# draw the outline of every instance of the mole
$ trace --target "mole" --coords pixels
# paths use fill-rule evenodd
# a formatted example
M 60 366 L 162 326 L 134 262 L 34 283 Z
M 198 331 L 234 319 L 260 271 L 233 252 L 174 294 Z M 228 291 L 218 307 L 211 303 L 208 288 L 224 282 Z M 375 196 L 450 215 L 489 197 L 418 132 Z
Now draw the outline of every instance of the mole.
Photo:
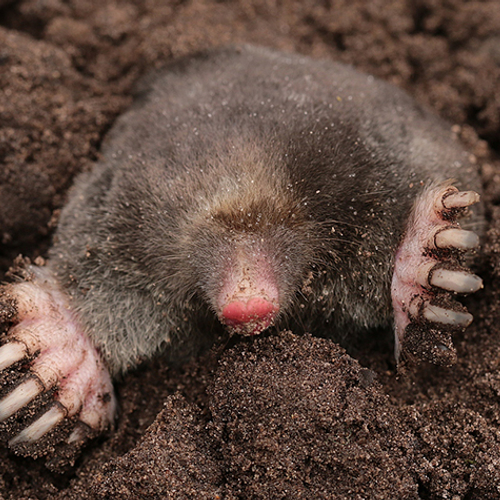
M 53 245 L 44 263 L 26 264 L 17 279 L 3 285 L 0 292 L 0 319 L 4 330 L 0 352 L 0 426 L 9 448 L 30 448 L 65 427 L 64 442 L 71 447 L 111 427 L 118 409 L 112 379 L 161 352 L 193 351 L 216 331 L 249 337 L 270 328 L 346 337 L 385 328 L 394 330 L 396 360 L 414 357 L 450 365 L 456 357 L 451 336 L 469 326 L 472 316 L 455 296 L 480 290 L 483 281 L 469 270 L 467 257 L 478 245 L 483 219 L 476 168 L 449 125 L 419 105 L 402 90 L 344 64 L 244 45 L 213 49 L 176 61 L 154 78 L 146 79 L 134 105 L 118 119 L 103 144 L 102 157 L 90 172 L 80 174 L 61 213 Z

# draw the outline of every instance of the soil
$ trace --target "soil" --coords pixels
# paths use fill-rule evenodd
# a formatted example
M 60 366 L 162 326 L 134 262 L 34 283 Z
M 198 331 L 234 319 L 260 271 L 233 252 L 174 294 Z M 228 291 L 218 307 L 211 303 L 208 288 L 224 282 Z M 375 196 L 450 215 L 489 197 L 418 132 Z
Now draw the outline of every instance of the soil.
M 115 431 L 91 443 L 70 467 L 62 469 L 60 464 L 16 456 L 4 448 L 0 448 L 0 499 L 147 499 L 151 498 L 274 499 L 500 499 L 500 329 L 498 305 L 500 292 L 500 11 L 497 1 L 433 0 L 286 0 L 0 0 L 0 270 L 2 275 L 20 252 L 32 259 L 44 255 L 72 178 L 98 158 L 100 142 L 116 116 L 129 104 L 136 79 L 179 56 L 210 46 L 240 41 L 345 61 L 402 87 L 454 124 L 474 157 L 483 180 L 488 226 L 477 264 L 486 288 L 466 301 L 475 323 L 455 339 L 459 361 L 451 368 L 422 364 L 398 374 L 390 347 L 374 338 L 355 351 L 356 360 L 330 341 L 288 332 L 225 344 L 175 369 L 159 358 L 129 374 L 116 384 L 122 410 Z

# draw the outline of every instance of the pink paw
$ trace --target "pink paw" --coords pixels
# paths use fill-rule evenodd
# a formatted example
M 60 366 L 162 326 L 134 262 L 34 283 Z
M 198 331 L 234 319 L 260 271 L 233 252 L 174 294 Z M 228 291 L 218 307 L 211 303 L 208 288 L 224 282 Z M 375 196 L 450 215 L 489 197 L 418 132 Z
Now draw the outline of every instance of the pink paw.
M 465 329 L 472 321 L 473 317 L 462 305 L 452 299 L 452 295 L 472 293 L 482 288 L 482 280 L 459 262 L 463 254 L 479 245 L 479 238 L 474 232 L 461 229 L 457 221 L 467 210 L 469 206 L 479 201 L 479 195 L 472 191 L 460 192 L 453 186 L 428 188 L 418 199 L 407 227 L 407 232 L 397 252 L 391 289 L 395 321 L 396 357 L 398 361 L 401 354 L 421 359 L 425 358 L 439 364 L 449 365 L 455 361 L 456 356 L 451 337 L 454 332 Z
M 98 353 L 70 308 L 68 298 L 46 268 L 28 266 L 29 280 L 5 286 L 0 292 L 0 324 L 9 323 L 10 327 L 3 337 L 0 349 L 0 433 L 12 448 L 25 454 L 34 455 L 40 454 L 39 443 L 45 441 L 53 444 L 62 441 L 71 446 L 80 444 L 92 435 L 101 432 L 112 424 L 116 406 L 111 378 Z

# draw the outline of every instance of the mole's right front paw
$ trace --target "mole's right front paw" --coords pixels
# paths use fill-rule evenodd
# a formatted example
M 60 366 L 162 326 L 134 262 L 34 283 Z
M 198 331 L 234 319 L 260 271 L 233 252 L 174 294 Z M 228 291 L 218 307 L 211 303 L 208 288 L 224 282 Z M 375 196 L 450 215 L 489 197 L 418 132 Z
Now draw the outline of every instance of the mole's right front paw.
M 71 310 L 67 296 L 60 288 L 50 272 L 45 268 L 31 266 L 26 270 L 30 276 L 27 281 L 4 286 L 0 291 L 0 324 L 7 330 L 3 335 L 0 350 L 0 436 L 16 451 L 33 456 L 43 455 L 47 452 L 44 448 L 64 440 L 67 445 L 79 445 L 89 437 L 101 432 L 111 425 L 114 419 L 116 405 L 110 376 L 99 354 L 79 323 L 76 314 Z
M 458 294 L 474 293 L 482 287 L 482 280 L 463 265 L 462 254 L 478 246 L 479 238 L 474 232 L 463 230 L 457 220 L 466 213 L 469 207 L 479 201 L 479 195 L 472 191 L 459 192 L 454 186 L 446 185 L 424 191 L 416 201 L 412 215 L 408 223 L 406 233 L 396 255 L 392 285 L 392 294 L 395 322 L 396 344 L 396 359 L 402 353 L 418 359 L 429 359 L 435 363 L 447 365 L 453 364 L 456 355 L 451 338 L 452 334 L 464 329 L 471 323 L 472 317 L 462 305 L 453 299 Z

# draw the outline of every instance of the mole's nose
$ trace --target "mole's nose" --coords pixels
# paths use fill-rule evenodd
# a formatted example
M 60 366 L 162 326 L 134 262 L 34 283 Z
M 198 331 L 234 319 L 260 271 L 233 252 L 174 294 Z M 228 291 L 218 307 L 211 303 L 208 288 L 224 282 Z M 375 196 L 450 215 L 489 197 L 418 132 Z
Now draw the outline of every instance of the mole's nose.
M 255 297 L 244 300 L 242 299 L 235 300 L 229 303 L 224 306 L 220 315 L 221 322 L 238 333 L 245 335 L 254 335 L 260 333 L 271 325 L 279 312 L 279 307 L 270 301 L 260 297 Z

